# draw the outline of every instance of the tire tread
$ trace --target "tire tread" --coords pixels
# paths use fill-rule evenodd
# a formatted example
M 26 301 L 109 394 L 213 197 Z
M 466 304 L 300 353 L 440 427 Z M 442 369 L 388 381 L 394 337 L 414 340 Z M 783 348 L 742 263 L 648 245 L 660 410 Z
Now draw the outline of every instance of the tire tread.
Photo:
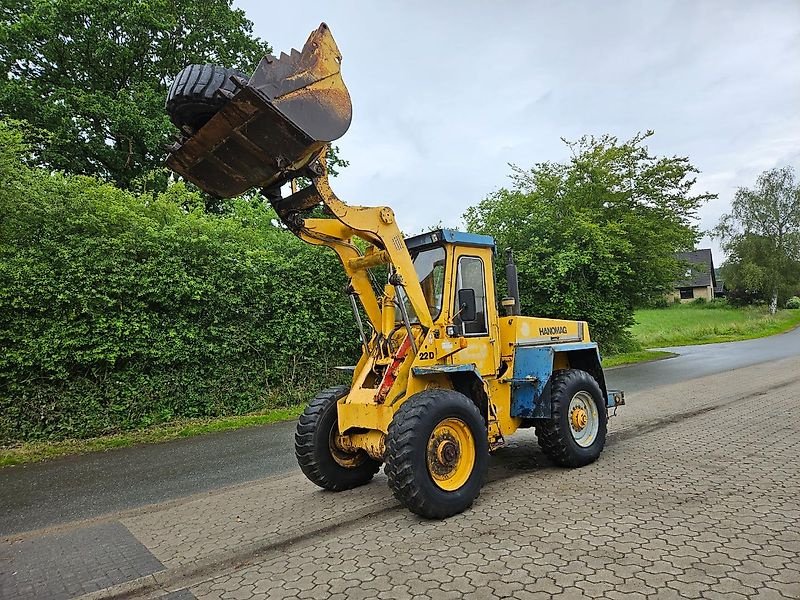
M 198 130 L 210 117 L 224 106 L 228 100 L 215 92 L 221 89 L 235 91 L 235 86 L 231 80 L 231 76 L 238 76 L 247 79 L 245 74 L 237 70 L 209 64 L 193 64 L 186 67 L 176 76 L 169 88 L 165 107 L 173 123 L 179 127 L 188 126 Z
M 349 477 L 343 478 L 337 475 L 337 471 L 331 471 L 325 468 L 317 451 L 315 436 L 324 412 L 349 392 L 349 386 L 343 385 L 330 388 L 319 392 L 299 417 L 295 435 L 295 452 L 298 463 L 302 471 L 310 481 L 322 488 L 334 491 L 341 491 L 359 486 L 368 483 L 374 476 L 380 468 L 380 462 L 369 458 L 356 468 L 347 470 Z
M 595 455 L 588 461 L 582 456 L 575 453 L 568 439 L 573 435 L 565 427 L 563 419 L 563 411 L 568 410 L 570 399 L 567 390 L 575 385 L 587 382 L 587 376 L 600 393 L 599 386 L 594 378 L 588 372 L 577 369 L 569 369 L 557 372 L 553 375 L 551 386 L 551 418 L 540 422 L 536 427 L 536 434 L 539 446 L 546 455 L 556 464 L 563 467 L 574 468 L 586 465 L 597 459 L 605 444 L 605 427 L 602 428 L 603 435 L 598 435 L 597 446 L 594 447 Z M 605 404 L 598 406 L 602 420 L 607 420 Z
M 389 426 L 387 438 L 385 473 L 388 479 L 389 486 L 397 500 L 414 513 L 427 518 L 445 518 L 468 508 L 480 493 L 480 486 L 466 505 L 455 511 L 445 506 L 437 505 L 419 483 L 413 462 L 415 455 L 419 448 L 427 446 L 427 435 L 423 426 L 428 413 L 438 404 L 452 397 L 453 391 L 445 389 L 429 389 L 405 401 L 396 412 Z M 477 407 L 468 398 L 464 397 L 466 401 L 462 405 L 463 409 L 472 413 L 473 418 L 482 423 L 483 419 Z M 477 456 L 482 445 L 476 437 L 476 468 L 486 464 L 486 459 Z M 485 478 L 485 472 L 478 476 Z M 487 434 L 483 431 L 484 439 Z

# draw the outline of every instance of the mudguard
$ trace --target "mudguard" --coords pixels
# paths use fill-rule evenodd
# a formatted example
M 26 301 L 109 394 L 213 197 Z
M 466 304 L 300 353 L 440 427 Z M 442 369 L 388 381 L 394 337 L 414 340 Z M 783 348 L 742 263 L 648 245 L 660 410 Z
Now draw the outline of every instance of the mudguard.
M 515 417 L 538 419 L 545 419 L 551 416 L 550 382 L 554 369 L 556 353 L 567 353 L 571 368 L 583 369 L 593 375 L 598 382 L 608 408 L 624 404 L 624 397 L 621 391 L 607 389 L 600 359 L 598 347 L 595 341 L 559 344 L 528 346 L 519 344 L 515 350 L 513 376 L 510 381 L 512 388 L 511 415 Z

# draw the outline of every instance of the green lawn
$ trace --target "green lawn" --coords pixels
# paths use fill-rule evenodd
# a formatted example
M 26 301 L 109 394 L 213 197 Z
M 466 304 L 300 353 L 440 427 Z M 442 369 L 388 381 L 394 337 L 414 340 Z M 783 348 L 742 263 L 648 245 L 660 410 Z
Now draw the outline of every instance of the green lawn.
M 684 304 L 661 309 L 644 309 L 636 311 L 635 316 L 637 323 L 630 329 L 633 335 L 643 348 L 654 348 L 731 341 L 757 338 L 784 332 L 800 325 L 800 310 L 780 310 L 774 316 L 769 314 L 766 307 L 756 307 L 734 308 L 728 307 L 714 308 Z

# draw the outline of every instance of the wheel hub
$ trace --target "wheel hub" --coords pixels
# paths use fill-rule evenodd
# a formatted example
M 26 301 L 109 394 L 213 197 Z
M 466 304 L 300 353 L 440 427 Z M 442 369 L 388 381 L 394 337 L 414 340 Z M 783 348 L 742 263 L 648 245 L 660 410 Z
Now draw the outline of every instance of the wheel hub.
M 568 410 L 569 428 L 573 439 L 579 447 L 587 448 L 591 446 L 597 438 L 600 424 L 600 411 L 596 402 L 592 395 L 588 392 L 584 390 L 580 390 L 571 399 Z
M 458 489 L 466 483 L 472 472 L 475 461 L 475 442 L 469 427 L 462 420 L 455 418 L 446 418 L 435 427 L 430 436 L 427 447 L 426 459 L 428 470 L 435 484 L 445 491 L 453 491 Z
M 573 409 L 571 416 L 571 420 L 572 428 L 576 431 L 582 431 L 586 426 L 588 422 L 588 416 L 587 411 L 582 407 Z
M 443 466 L 451 468 L 457 463 L 459 456 L 459 449 L 457 443 L 449 439 L 445 439 L 438 444 L 437 451 L 437 461 Z

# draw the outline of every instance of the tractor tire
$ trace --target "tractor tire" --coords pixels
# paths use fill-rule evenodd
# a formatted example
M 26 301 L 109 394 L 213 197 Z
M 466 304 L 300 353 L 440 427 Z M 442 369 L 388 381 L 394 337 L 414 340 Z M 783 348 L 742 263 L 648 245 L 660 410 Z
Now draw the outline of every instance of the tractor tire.
M 338 386 L 320 392 L 309 404 L 299 419 L 295 436 L 295 452 L 298 463 L 302 471 L 310 481 L 322 488 L 333 491 L 341 491 L 351 489 L 368 483 L 378 471 L 381 463 L 361 451 L 356 454 L 344 452 L 334 447 L 332 437 L 338 432 L 337 415 L 337 402 L 349 392 L 349 386 Z
M 166 110 L 172 122 L 179 128 L 193 134 L 209 121 L 228 101 L 224 95 L 217 93 L 219 89 L 234 93 L 237 89 L 229 77 L 236 76 L 248 79 L 247 75 L 236 70 L 214 65 L 188 65 L 176 76 L 169 89 L 166 102 Z
M 570 369 L 554 373 L 551 385 L 551 399 L 552 413 L 550 419 L 538 422 L 535 429 L 539 444 L 544 453 L 556 464 L 563 467 L 576 468 L 592 463 L 599 457 L 605 444 L 607 431 L 607 410 L 600 387 L 592 375 L 585 371 L 577 369 Z
M 430 389 L 415 394 L 404 402 L 396 412 L 388 428 L 385 472 L 393 494 L 405 507 L 424 518 L 441 519 L 460 513 L 470 507 L 479 494 L 487 475 L 489 453 L 487 429 L 479 410 L 467 396 L 452 390 L 442 389 Z

